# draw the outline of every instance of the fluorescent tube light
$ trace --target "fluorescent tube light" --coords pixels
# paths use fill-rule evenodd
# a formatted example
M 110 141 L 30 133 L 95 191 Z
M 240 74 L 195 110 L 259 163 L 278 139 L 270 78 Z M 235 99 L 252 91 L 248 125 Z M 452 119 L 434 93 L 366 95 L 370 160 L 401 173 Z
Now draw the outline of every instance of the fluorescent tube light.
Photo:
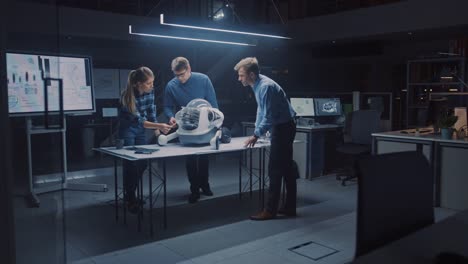
M 247 35 L 251 35 L 256 36 L 273 38 L 284 39 L 290 39 L 292 38 L 282 36 L 263 34 L 255 33 L 238 31 L 213 28 L 194 26 L 180 24 L 166 23 L 164 21 L 164 14 L 160 14 L 160 24 L 163 25 L 179 27 L 186 28 L 198 29 L 203 30 L 214 31 L 230 33 Z
M 164 38 L 171 39 L 188 40 L 200 42 L 206 42 L 222 44 L 236 45 L 243 46 L 257 46 L 253 44 L 235 42 L 221 41 L 205 39 L 193 38 L 181 37 L 165 35 L 142 33 L 132 32 L 132 27 L 133 26 L 129 25 L 129 34 L 134 35 L 146 36 L 153 37 Z

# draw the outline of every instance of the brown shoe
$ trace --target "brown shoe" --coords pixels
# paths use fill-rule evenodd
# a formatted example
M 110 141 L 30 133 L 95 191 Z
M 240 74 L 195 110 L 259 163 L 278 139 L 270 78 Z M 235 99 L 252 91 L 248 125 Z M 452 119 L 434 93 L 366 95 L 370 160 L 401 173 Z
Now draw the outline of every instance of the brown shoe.
M 274 219 L 276 216 L 269 212 L 265 210 L 264 210 L 259 213 L 255 215 L 250 216 L 250 219 L 256 221 L 260 221 Z

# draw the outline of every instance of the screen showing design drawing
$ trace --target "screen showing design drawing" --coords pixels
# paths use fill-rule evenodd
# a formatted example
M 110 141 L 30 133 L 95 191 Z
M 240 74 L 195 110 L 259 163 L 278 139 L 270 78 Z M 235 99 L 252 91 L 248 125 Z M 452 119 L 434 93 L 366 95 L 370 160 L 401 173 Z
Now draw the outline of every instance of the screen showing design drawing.
M 50 81 L 44 82 L 43 77 L 63 79 L 63 109 L 66 113 L 77 112 L 90 112 L 94 111 L 94 99 L 91 72 L 91 63 L 89 58 L 83 57 L 54 56 L 33 54 L 15 53 L 6 53 L 7 69 L 8 97 L 9 114 L 31 114 L 44 112 L 45 108 L 44 93 L 45 92 L 44 85 L 48 86 L 48 111 L 59 111 L 59 82 L 55 81 Z
M 341 115 L 341 108 L 340 99 L 338 98 L 315 98 L 314 100 L 316 108 L 316 115 L 319 116 L 334 116 Z
M 297 116 L 313 116 L 315 115 L 314 102 L 312 98 L 290 98 L 291 106 L 294 110 L 295 111 Z

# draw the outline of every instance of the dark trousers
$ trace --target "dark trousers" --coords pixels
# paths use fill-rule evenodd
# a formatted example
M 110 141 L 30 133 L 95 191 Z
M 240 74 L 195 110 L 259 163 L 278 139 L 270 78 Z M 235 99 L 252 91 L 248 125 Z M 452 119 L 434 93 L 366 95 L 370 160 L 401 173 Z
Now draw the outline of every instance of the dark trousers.
M 194 156 L 188 156 L 186 159 L 186 165 L 187 173 L 190 184 L 190 189 L 192 193 L 198 193 L 201 187 L 203 189 L 207 189 L 210 187 L 208 177 L 209 179 L 209 157 L 206 155 L 196 155 Z
M 138 185 L 138 181 L 142 176 L 147 166 L 147 162 L 143 160 L 141 161 L 133 161 L 123 160 L 123 181 L 125 196 L 128 201 L 132 201 L 136 199 L 136 194 L 135 192 Z M 145 133 L 145 129 L 141 126 L 132 126 L 128 128 L 119 131 L 119 137 L 124 140 L 124 145 L 127 146 L 143 145 L 147 144 Z
M 296 180 L 296 175 L 293 169 L 293 143 L 296 131 L 296 126 L 294 121 L 290 121 L 290 122 L 279 124 L 272 127 L 271 132 L 271 142 L 269 162 L 269 179 L 270 181 L 267 206 L 266 210 L 273 214 L 277 213 L 281 192 L 282 181 L 284 177 L 286 191 L 286 200 L 284 206 L 286 210 L 296 210 L 296 204 L 297 189 Z

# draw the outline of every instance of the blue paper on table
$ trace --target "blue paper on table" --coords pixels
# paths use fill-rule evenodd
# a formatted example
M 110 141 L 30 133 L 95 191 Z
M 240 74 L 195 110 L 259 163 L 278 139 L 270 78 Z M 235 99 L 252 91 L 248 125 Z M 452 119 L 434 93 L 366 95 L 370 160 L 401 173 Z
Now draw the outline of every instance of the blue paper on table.
M 140 147 L 130 146 L 132 147 L 127 147 L 124 149 L 130 150 L 134 150 L 135 152 L 135 154 L 152 154 L 154 152 L 159 151 L 159 149 L 151 149 Z

